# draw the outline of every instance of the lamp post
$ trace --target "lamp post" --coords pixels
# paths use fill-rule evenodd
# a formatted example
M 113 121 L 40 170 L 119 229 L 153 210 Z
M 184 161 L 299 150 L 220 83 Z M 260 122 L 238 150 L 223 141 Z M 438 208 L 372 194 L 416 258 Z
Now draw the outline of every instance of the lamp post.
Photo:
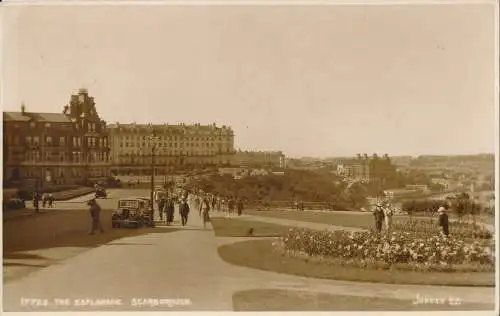
M 154 212 L 154 187 L 155 167 L 155 157 L 156 145 L 160 138 L 156 136 L 156 132 L 153 130 L 152 134 L 147 138 L 150 142 L 152 147 L 151 148 L 151 188 L 150 186 L 151 191 L 150 194 L 152 209 Z

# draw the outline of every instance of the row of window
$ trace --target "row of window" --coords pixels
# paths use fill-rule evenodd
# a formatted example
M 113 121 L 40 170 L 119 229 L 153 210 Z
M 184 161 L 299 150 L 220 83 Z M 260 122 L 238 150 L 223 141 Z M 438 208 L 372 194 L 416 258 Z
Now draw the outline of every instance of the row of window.
M 122 158 L 117 160 L 115 163 L 120 164 L 129 164 L 138 165 L 149 166 L 150 162 L 150 161 L 137 160 Z M 175 160 L 167 159 L 161 159 L 155 162 L 157 166 L 166 165 L 175 165 L 179 164 L 179 161 Z M 205 159 L 201 159 L 203 160 L 189 161 L 185 163 L 200 164 L 213 164 L 222 163 L 217 160 Z
M 217 141 L 217 140 L 221 141 L 223 137 L 222 136 L 202 137 L 191 137 L 171 136 L 157 136 L 157 139 L 161 141 Z M 130 141 L 151 140 L 151 136 L 124 136 L 116 138 L 120 141 L 124 140 L 126 141 L 130 140 Z
M 158 143 L 157 146 L 160 147 L 168 147 L 172 148 L 183 147 L 192 147 L 196 148 L 201 147 L 215 147 L 217 146 L 213 143 L 181 143 Z M 152 143 L 131 143 L 125 142 L 127 143 L 120 143 L 120 147 L 123 148 L 123 147 L 128 148 L 137 148 L 152 147 Z M 219 147 L 225 144 L 218 143 L 217 145 Z M 230 146 L 230 143 L 228 143 L 227 146 Z
M 180 155 L 193 156 L 210 156 L 225 153 L 232 153 L 231 149 L 222 150 L 200 150 L 199 151 L 189 150 L 184 151 L 182 150 L 163 150 L 155 152 L 155 156 L 176 156 Z M 143 156 L 151 156 L 151 152 L 141 152 L 137 151 L 137 152 L 131 151 L 133 152 L 120 152 L 119 155 L 140 157 Z
M 74 152 L 70 154 L 65 153 L 61 153 L 45 152 L 43 156 L 44 157 L 43 161 L 48 162 L 67 162 L 80 163 L 85 161 L 85 159 L 82 152 Z M 106 162 L 110 161 L 110 157 L 109 153 L 96 152 L 92 152 L 91 155 L 87 156 L 87 161 L 94 162 Z M 42 156 L 39 151 L 28 151 L 25 156 L 25 160 L 31 162 L 40 162 Z
M 38 168 L 23 168 L 22 173 L 23 177 L 28 178 L 39 178 L 43 176 L 50 176 L 50 180 L 54 181 L 61 178 L 64 178 L 66 174 L 64 168 L 46 169 L 46 170 Z M 96 177 L 105 176 L 107 172 L 104 168 L 89 168 L 89 172 L 90 176 Z M 82 177 L 84 173 L 84 169 L 80 168 L 71 168 L 71 176 L 75 178 Z

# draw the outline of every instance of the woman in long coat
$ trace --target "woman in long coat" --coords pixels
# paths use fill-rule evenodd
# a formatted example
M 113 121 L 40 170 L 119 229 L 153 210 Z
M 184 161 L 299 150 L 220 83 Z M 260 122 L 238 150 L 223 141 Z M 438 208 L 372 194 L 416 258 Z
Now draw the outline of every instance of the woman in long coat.
M 174 202 L 174 197 L 170 197 L 168 200 L 168 201 L 165 206 L 167 209 L 167 225 L 169 225 L 173 222 L 174 218 L 174 213 L 175 209 Z

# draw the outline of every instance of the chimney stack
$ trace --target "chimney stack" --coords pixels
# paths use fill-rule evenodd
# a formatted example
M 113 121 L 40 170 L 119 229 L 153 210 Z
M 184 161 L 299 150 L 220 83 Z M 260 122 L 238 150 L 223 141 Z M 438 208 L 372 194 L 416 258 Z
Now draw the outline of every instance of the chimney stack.
M 26 107 L 24 103 L 22 103 L 21 108 L 21 114 L 24 116 L 26 113 Z

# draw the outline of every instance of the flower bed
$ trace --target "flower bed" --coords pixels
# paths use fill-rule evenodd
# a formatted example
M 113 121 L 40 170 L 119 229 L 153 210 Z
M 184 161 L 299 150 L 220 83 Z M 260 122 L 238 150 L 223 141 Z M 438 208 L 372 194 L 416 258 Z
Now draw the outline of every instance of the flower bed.
M 392 227 L 395 231 L 408 232 L 418 234 L 424 237 L 431 237 L 437 234 L 441 230 L 437 223 L 437 219 L 433 218 L 428 219 L 412 219 L 402 222 L 394 222 Z M 457 238 L 467 238 L 492 239 L 492 233 L 487 229 L 482 226 L 476 224 L 476 225 L 466 222 L 459 222 L 453 221 L 449 223 L 450 234 Z
M 275 243 L 276 249 L 291 256 L 307 257 L 313 259 L 357 266 L 364 268 L 373 268 L 433 271 L 493 271 L 495 266 L 494 251 L 494 244 L 484 245 L 478 241 L 466 242 L 453 236 L 446 238 L 438 235 L 426 237 L 410 232 L 394 232 L 390 234 L 378 234 L 374 232 L 318 231 L 299 229 L 291 229 Z

